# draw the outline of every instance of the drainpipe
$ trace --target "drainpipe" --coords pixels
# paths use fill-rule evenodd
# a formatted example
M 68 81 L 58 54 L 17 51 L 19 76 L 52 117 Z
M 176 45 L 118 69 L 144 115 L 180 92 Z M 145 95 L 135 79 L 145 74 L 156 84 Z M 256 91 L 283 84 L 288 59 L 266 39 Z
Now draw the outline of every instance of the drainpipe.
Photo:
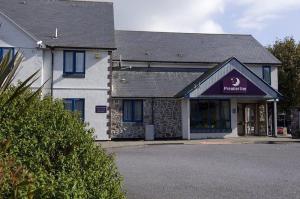
M 53 96 L 53 84 L 54 76 L 53 78 L 54 72 L 54 55 L 53 48 L 51 48 L 51 74 L 52 72 L 51 79 L 51 87 L 50 90 L 51 88 L 50 92 L 52 98 Z
M 152 114 L 151 119 L 152 119 L 151 124 L 154 125 L 154 98 L 151 98 L 151 110 L 152 108 L 151 113 Z

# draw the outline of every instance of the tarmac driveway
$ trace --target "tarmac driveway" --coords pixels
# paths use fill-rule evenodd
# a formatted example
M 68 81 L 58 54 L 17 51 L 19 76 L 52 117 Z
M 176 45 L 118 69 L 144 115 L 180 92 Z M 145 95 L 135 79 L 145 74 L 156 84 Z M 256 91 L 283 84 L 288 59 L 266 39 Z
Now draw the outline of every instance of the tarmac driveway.
M 163 145 L 121 148 L 109 149 L 116 153 L 117 161 L 121 174 L 125 177 L 125 189 L 127 193 L 128 199 L 165 199 L 226 198 L 230 199 L 235 198 L 249 199 L 258 198 L 300 198 L 300 144 L 240 144 L 236 145 Z

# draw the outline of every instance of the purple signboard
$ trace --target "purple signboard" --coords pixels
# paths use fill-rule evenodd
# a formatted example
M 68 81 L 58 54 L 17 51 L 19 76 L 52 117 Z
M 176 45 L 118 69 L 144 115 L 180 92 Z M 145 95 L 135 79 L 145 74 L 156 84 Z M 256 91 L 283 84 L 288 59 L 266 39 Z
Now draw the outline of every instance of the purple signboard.
M 223 80 L 223 93 L 229 94 L 234 93 L 243 94 L 247 93 L 247 79 L 240 74 L 238 73 L 234 73 L 230 75 L 225 76 Z
M 250 81 L 240 73 L 236 70 L 233 70 L 230 72 L 204 92 L 202 95 L 235 95 L 262 96 L 266 95 L 265 92 L 264 92 Z

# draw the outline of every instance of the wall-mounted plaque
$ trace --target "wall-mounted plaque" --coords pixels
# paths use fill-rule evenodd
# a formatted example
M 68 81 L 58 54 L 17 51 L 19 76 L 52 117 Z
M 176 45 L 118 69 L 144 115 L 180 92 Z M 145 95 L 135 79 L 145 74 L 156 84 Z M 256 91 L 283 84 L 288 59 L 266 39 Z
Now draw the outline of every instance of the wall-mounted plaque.
M 95 108 L 95 112 L 98 113 L 107 113 L 107 106 L 96 106 Z

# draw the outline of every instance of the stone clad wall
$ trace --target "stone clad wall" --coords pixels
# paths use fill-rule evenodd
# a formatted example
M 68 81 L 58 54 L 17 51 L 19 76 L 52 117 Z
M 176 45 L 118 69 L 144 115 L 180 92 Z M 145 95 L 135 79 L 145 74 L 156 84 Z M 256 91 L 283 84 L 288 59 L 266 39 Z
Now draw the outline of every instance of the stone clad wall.
M 143 99 L 143 123 L 137 123 L 123 122 L 123 106 L 123 99 L 112 99 L 111 106 L 111 138 L 133 139 L 144 139 L 145 135 L 145 125 L 149 125 L 152 124 L 152 119 L 154 123 L 155 135 L 156 138 L 170 138 L 181 137 L 181 101 L 176 99 L 155 99 L 152 101 L 152 99 Z M 153 102 L 153 111 L 153 115 L 152 112 L 152 104 Z
M 144 139 L 145 135 L 145 125 L 147 124 L 151 124 L 151 100 L 147 100 L 149 99 L 143 101 L 143 108 L 144 112 L 143 117 L 143 123 L 125 122 L 123 122 L 123 100 L 121 99 L 112 99 L 111 108 L 111 138 L 125 138 L 123 139 L 129 138 L 127 139 L 134 138 L 139 138 Z
M 176 99 L 156 99 L 154 102 L 154 119 L 156 138 L 172 138 L 181 137 L 181 130 L 182 132 L 181 123 L 181 101 Z

